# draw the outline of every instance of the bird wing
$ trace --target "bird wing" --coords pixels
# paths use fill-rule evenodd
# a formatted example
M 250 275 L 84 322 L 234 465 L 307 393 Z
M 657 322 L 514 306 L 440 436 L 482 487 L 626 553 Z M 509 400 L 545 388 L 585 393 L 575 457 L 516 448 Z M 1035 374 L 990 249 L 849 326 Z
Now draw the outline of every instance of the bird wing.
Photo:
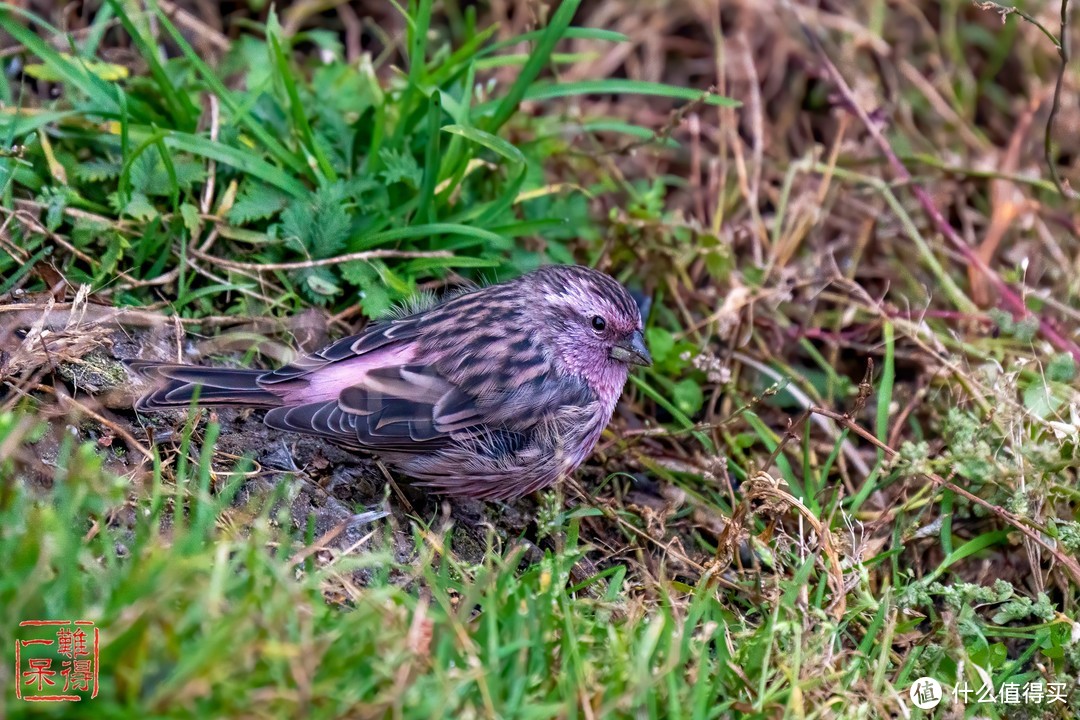
M 432 364 L 409 363 L 366 371 L 362 382 L 345 388 L 337 399 L 275 408 L 268 412 L 264 422 L 275 428 L 325 437 L 347 446 L 372 451 L 420 453 L 435 452 L 451 444 L 478 440 L 493 450 L 520 448 L 530 428 L 555 416 L 563 406 L 580 406 L 590 400 L 590 392 L 585 384 L 561 378 L 545 383 L 528 383 L 511 391 L 487 389 L 478 396 L 451 381 Z
M 330 364 L 361 357 L 390 346 L 406 344 L 419 336 L 422 324 L 418 316 L 403 319 L 379 322 L 372 324 L 359 334 L 340 339 L 312 354 L 303 357 L 276 370 L 266 373 L 259 378 L 260 386 L 275 385 L 300 379 Z
M 406 364 L 372 369 L 365 372 L 361 382 L 344 388 L 336 399 L 277 408 L 266 414 L 265 423 L 275 428 L 327 437 L 343 444 L 376 451 L 434 451 L 450 443 L 452 433 L 482 422 L 480 410 L 473 401 L 430 365 Z

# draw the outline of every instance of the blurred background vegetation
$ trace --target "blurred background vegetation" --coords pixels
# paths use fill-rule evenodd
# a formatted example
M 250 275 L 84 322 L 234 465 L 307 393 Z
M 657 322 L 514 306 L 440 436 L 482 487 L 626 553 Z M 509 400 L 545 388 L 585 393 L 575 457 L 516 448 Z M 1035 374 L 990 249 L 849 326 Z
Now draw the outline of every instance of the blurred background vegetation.
M 1080 312 L 1080 74 L 1067 2 L 651 0 L 302 2 L 155 0 L 56 2 L 0 2 L 0 458 L 0 647 L 12 648 L 22 619 L 89 617 L 102 629 L 99 696 L 68 705 L 16 701 L 13 657 L 0 664 L 0 715 L 288 717 L 1074 717 L 1080 668 L 1077 329 Z M 593 459 L 565 487 L 511 504 L 448 503 L 410 491 L 342 452 L 264 432 L 255 417 L 227 412 L 141 421 L 131 410 L 132 385 L 117 359 L 136 357 L 273 364 L 357 329 L 415 293 L 510 277 L 548 262 L 594 264 L 654 300 L 646 331 L 656 365 L 635 376 Z M 1065 703 L 954 702 L 953 688 L 1060 687 Z M 924 714 L 907 693 L 923 675 L 945 685 L 943 705 Z

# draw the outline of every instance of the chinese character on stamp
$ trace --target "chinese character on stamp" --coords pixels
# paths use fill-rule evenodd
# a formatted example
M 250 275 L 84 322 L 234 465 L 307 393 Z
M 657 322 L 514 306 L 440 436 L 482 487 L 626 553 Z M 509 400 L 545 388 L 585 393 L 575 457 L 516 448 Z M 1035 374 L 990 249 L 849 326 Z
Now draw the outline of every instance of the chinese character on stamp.
M 20 622 L 18 636 L 15 641 L 16 697 L 21 700 L 46 702 L 79 701 L 96 697 L 98 693 L 99 630 L 91 620 L 28 620 Z

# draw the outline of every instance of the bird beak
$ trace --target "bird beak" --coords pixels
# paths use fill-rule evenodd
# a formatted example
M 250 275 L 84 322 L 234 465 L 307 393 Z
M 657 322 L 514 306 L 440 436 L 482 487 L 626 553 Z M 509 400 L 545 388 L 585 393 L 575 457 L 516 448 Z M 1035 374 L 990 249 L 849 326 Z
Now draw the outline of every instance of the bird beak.
M 635 330 L 630 337 L 614 345 L 610 352 L 610 357 L 619 361 L 635 365 L 652 366 L 652 359 L 645 344 L 644 338 L 641 331 Z

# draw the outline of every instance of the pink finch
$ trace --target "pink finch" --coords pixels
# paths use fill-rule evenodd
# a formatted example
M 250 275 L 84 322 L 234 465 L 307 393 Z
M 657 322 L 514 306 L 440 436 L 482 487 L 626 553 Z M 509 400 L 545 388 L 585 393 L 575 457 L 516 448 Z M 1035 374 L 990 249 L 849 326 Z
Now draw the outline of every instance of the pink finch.
M 444 494 L 506 500 L 547 487 L 579 466 L 589 455 L 611 417 L 628 375 L 629 365 L 652 364 L 643 338 L 641 313 L 627 290 L 608 275 L 582 266 L 548 266 L 513 280 L 456 295 L 373 324 L 356 336 L 347 337 L 273 372 L 145 362 L 131 362 L 132 369 L 157 380 L 157 387 L 140 399 L 135 408 L 146 411 L 197 405 L 269 408 L 264 423 L 274 428 L 323 437 L 345 447 L 374 453 L 397 470 Z

